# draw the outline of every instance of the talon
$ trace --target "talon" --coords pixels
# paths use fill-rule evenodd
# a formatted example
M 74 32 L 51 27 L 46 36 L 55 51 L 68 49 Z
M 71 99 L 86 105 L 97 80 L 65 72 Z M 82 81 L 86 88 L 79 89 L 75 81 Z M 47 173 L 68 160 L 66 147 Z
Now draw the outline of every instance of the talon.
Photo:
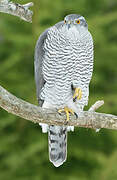
M 76 113 L 74 113 L 76 117 L 77 118 L 78 118 L 78 114 Z
M 74 115 L 74 111 L 71 109 L 67 107 L 63 107 L 65 108 L 63 109 L 58 110 L 59 113 L 64 112 L 66 113 L 67 121 L 68 123 L 69 119 L 69 114 L 72 113 L 70 114 Z
M 75 92 L 73 96 L 73 100 L 75 103 L 76 99 L 80 100 L 82 97 L 82 92 L 81 88 L 77 88 L 76 87 Z

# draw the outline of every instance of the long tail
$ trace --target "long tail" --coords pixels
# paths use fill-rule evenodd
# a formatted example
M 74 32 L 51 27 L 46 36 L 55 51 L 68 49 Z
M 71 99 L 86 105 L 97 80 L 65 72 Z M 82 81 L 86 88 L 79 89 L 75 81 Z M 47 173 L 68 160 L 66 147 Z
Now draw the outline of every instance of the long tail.
M 50 161 L 54 164 L 54 166 L 58 167 L 63 164 L 64 161 L 66 161 L 67 155 L 67 128 L 63 126 L 55 126 L 51 125 L 53 126 L 49 126 L 48 134 L 49 150 L 49 157 Z

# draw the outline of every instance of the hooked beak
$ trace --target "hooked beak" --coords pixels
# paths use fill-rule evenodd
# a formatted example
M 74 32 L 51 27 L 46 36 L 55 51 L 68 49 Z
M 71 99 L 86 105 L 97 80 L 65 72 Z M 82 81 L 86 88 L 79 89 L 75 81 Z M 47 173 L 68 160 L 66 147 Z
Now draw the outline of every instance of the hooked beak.
M 68 24 L 68 31 L 70 29 L 71 25 L 71 21 L 68 21 L 67 26 Z

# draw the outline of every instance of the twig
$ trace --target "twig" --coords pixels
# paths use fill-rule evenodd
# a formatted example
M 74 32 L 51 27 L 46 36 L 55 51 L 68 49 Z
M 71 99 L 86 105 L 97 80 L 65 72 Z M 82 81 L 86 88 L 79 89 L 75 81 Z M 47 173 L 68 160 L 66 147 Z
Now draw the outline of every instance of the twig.
M 13 3 L 12 1 L 6 0 L 0 0 L 0 12 L 6 13 L 9 14 L 20 17 L 22 19 L 28 22 L 32 22 L 32 17 L 33 13 L 30 9 L 29 11 L 29 8 L 34 5 L 33 4 L 32 2 L 22 5 L 21 5 L 17 3 Z
M 93 105 L 90 107 L 89 111 L 93 111 L 91 112 L 95 111 L 105 103 L 103 102 L 105 101 L 101 100 L 99 101 L 98 101 Z
M 10 93 L 2 87 L 0 85 L 0 106 L 8 112 L 35 123 L 45 123 L 51 125 L 65 125 L 66 123 L 66 116 L 64 115 L 60 115 L 57 111 L 57 110 L 42 109 L 42 108 L 35 105 L 29 103 L 23 100 L 18 98 Z M 89 128 L 97 129 L 102 128 L 113 129 L 117 129 L 117 116 L 111 115 L 110 114 L 98 113 L 91 111 L 85 111 L 80 117 L 76 119 L 76 117 L 71 115 L 70 120 L 67 125 L 74 126 Z

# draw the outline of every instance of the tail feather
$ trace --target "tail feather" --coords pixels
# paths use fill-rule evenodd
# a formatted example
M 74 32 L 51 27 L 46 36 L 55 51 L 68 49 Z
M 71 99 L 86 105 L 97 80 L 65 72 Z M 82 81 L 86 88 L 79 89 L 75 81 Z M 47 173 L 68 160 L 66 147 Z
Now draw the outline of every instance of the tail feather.
M 67 128 L 63 126 L 49 126 L 48 134 L 49 148 L 49 157 L 50 161 L 54 164 L 54 166 L 58 167 L 63 164 L 64 161 L 66 161 L 67 155 Z

